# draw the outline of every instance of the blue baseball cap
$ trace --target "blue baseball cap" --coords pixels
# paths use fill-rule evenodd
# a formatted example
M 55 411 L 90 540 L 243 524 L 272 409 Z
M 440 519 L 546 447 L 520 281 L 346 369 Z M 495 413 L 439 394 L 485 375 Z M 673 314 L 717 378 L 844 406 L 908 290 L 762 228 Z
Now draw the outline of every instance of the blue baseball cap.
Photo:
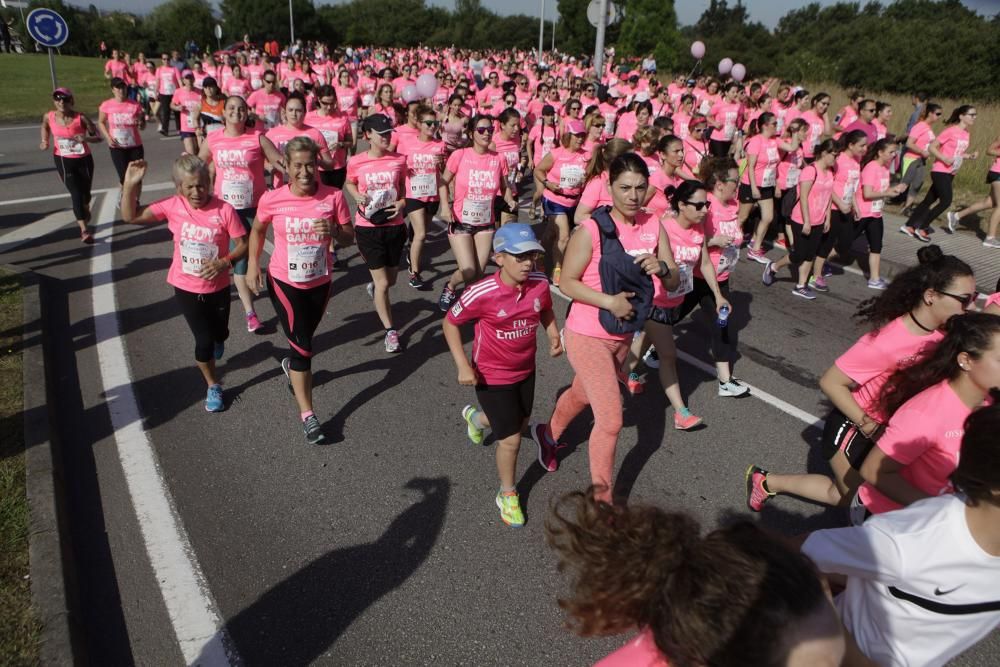
M 497 253 L 520 254 L 533 251 L 544 252 L 544 248 L 538 241 L 530 225 L 523 223 L 509 223 L 504 225 L 495 233 L 493 241 L 493 250 Z

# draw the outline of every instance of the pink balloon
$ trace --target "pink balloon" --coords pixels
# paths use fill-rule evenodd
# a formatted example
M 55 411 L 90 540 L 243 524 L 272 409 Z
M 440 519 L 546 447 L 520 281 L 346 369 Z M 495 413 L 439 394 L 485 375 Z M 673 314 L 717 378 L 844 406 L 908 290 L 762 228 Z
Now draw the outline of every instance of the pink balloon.
M 725 75 L 730 73 L 733 67 L 733 60 L 727 57 L 719 61 L 718 67 L 718 71 L 720 75 Z
M 438 82 L 434 75 L 430 73 L 426 73 L 420 76 L 419 76 L 416 82 L 416 90 L 421 98 L 426 99 L 432 98 L 435 94 L 438 88 Z
M 740 82 L 745 78 L 746 74 L 746 70 L 744 65 L 740 63 L 737 63 L 732 66 L 730 73 L 731 77 L 736 81 Z
M 403 88 L 401 96 L 404 102 L 409 103 L 420 99 L 420 95 L 415 85 L 411 84 Z
M 704 57 L 706 50 L 704 43 L 700 41 L 694 41 L 691 46 L 691 53 L 694 58 L 700 59 Z

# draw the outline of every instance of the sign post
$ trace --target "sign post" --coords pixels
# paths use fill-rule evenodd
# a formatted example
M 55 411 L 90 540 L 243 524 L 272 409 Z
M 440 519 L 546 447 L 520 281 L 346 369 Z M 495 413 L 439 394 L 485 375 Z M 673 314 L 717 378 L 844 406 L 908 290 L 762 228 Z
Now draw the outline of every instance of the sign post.
M 219 50 L 221 50 L 221 46 L 222 28 L 220 24 L 216 24 L 214 28 L 214 34 L 217 40 L 217 46 Z
M 30 36 L 41 46 L 48 50 L 50 70 L 53 89 L 57 87 L 57 82 L 53 49 L 60 47 L 67 41 L 69 33 L 66 21 L 56 12 L 47 8 L 39 8 L 31 11 L 27 18 L 27 29 Z

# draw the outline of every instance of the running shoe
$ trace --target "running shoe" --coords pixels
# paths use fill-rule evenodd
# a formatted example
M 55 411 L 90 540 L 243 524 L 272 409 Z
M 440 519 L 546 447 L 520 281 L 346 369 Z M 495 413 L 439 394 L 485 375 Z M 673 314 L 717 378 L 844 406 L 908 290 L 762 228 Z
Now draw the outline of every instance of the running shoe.
M 318 419 L 315 415 L 311 415 L 303 421 L 303 428 L 306 440 L 308 444 L 313 445 L 324 444 L 325 437 Z
M 912 238 L 916 238 L 916 234 L 914 229 L 910 226 L 903 224 L 899 229 L 900 233 L 902 233 Z
M 537 457 L 539 462 L 544 469 L 549 472 L 554 472 L 558 470 L 558 463 L 557 452 L 560 447 L 557 443 L 553 442 L 547 433 L 548 424 L 542 423 L 538 423 L 529 425 L 529 431 L 537 446 Z
M 635 372 L 631 372 L 625 382 L 626 389 L 632 396 L 636 396 L 642 394 L 645 388 L 645 381 Z
M 731 378 L 728 382 L 719 382 L 718 396 L 723 397 L 740 397 L 750 393 L 750 389 L 747 385 L 742 384 L 735 378 Z
M 689 409 L 685 407 L 674 413 L 674 426 L 676 430 L 689 430 L 699 425 L 703 422 L 703 418 L 693 415 Z
M 766 483 L 767 471 L 755 465 L 750 465 L 747 470 L 745 475 L 746 483 L 746 502 L 749 509 L 754 512 L 760 512 L 768 500 L 776 494 L 767 490 Z
M 375 292 L 374 283 L 369 281 L 366 285 L 366 292 L 370 300 L 374 300 L 374 296 Z
M 247 328 L 248 333 L 254 333 L 262 328 L 262 325 L 258 317 L 254 311 L 250 311 L 246 316 Z
M 797 286 L 791 291 L 794 295 L 810 300 L 814 300 L 816 297 L 816 293 L 808 286 Z
M 291 379 L 290 372 L 290 357 L 284 357 L 280 363 L 281 368 L 283 372 L 286 377 L 287 386 L 290 392 L 294 394 L 294 390 Z
M 947 227 L 950 233 L 955 233 L 960 220 L 957 214 L 952 211 L 948 211 L 946 215 L 947 219 Z
M 910 206 L 905 206 L 900 210 L 899 215 L 908 218 L 912 215 L 914 209 L 914 205 L 908 205 Z
M 993 238 L 987 237 L 982 243 L 983 247 L 996 248 L 1000 248 L 1000 240 Z
M 467 434 L 470 441 L 475 445 L 482 445 L 484 438 L 484 429 L 477 424 L 473 418 L 477 411 L 475 407 L 471 405 L 466 405 L 462 411 L 462 416 L 467 424 Z
M 398 331 L 391 329 L 386 332 L 384 341 L 385 351 L 388 353 L 397 353 L 401 351 L 401 346 Z
M 208 388 L 205 403 L 205 409 L 209 412 L 219 412 L 223 411 L 224 407 L 222 388 L 220 384 L 213 384 Z
M 784 237 L 778 237 L 773 244 L 774 247 L 779 248 L 786 251 L 788 250 L 787 243 Z
M 557 266 L 553 269 L 552 280 L 552 284 L 558 287 L 560 283 L 561 273 L 561 266 Z
M 649 348 L 643 357 L 642 360 L 647 367 L 651 369 L 659 369 L 660 365 L 660 361 L 655 346 L 650 346 Z
M 411 288 L 418 289 L 422 289 L 425 287 L 425 283 L 419 274 L 411 273 L 409 275 L 409 281 L 408 283 Z
M 766 264 L 763 270 L 762 277 L 762 283 L 766 286 L 770 286 L 775 282 L 776 274 L 772 267 L 774 263 L 769 260 Z
M 509 526 L 519 528 L 524 526 L 525 520 L 520 506 L 519 497 L 516 491 L 508 493 L 498 491 L 496 498 L 496 504 L 500 511 L 500 515 L 503 522 Z
M 808 286 L 815 291 L 818 292 L 826 293 L 830 291 L 828 286 L 825 280 L 822 276 L 818 278 L 811 276 L 808 282 Z
M 825 262 L 821 274 L 824 279 L 830 277 L 834 275 L 834 272 L 829 262 Z
M 878 278 L 880 279 L 868 280 L 867 284 L 868 288 L 873 289 L 880 290 L 884 290 L 888 287 L 888 283 L 884 279 Z
M 931 243 L 931 238 L 925 229 L 920 229 L 915 231 L 916 239 L 924 243 Z
M 93 236 L 90 232 L 85 230 L 81 230 L 81 242 L 85 244 L 92 244 L 96 241 Z
M 757 262 L 762 264 L 766 264 L 771 262 L 763 251 L 754 250 L 751 246 L 746 252 L 746 258 Z
M 447 285 L 445 285 L 439 297 L 438 303 L 439 309 L 443 312 L 447 312 L 456 299 L 457 296 L 454 290 Z
M 216 342 L 214 345 L 213 356 L 216 361 L 221 360 L 224 354 L 225 350 L 225 342 Z

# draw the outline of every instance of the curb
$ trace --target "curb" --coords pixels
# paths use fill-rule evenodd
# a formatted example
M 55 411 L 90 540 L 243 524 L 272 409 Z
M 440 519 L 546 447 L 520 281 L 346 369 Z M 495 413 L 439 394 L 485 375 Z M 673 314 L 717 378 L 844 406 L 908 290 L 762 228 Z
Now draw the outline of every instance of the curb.
M 68 592 L 70 580 L 67 576 L 70 550 L 65 538 L 63 484 L 62 470 L 55 455 L 50 428 L 52 417 L 48 408 L 48 370 L 45 355 L 47 339 L 42 316 L 41 282 L 38 275 L 21 267 L 2 265 L 3 270 L 18 274 L 21 279 L 24 324 L 38 323 L 41 341 L 22 349 L 23 403 L 27 499 L 29 506 L 29 567 L 32 603 L 42 624 L 40 654 L 40 665 L 71 665 L 82 664 L 77 651 L 78 641 Z

